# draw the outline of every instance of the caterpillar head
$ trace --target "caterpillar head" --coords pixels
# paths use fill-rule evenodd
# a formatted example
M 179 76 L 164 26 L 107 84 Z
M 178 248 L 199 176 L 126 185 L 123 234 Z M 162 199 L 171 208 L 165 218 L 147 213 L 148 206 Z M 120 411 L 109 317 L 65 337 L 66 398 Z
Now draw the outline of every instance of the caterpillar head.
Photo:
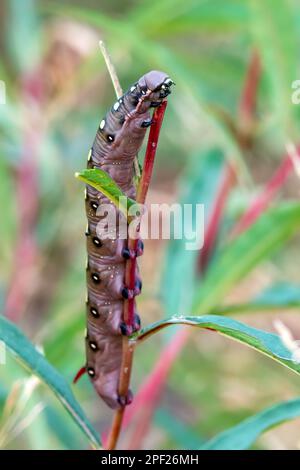
M 166 73 L 159 71 L 150 71 L 139 79 L 138 84 L 143 93 L 147 94 L 147 100 L 159 104 L 167 96 L 171 93 L 170 87 L 174 83 L 170 77 Z
M 174 83 L 166 73 L 159 71 L 150 71 L 142 77 L 140 79 L 138 83 L 141 88 L 145 88 L 145 87 L 149 90 L 154 91 L 158 91 L 165 87 L 169 88 Z

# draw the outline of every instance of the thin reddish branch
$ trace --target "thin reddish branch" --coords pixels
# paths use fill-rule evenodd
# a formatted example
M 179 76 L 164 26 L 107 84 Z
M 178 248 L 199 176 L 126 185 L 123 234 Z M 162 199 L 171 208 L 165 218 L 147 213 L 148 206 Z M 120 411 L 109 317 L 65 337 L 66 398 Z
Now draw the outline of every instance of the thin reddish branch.
M 146 151 L 142 175 L 137 192 L 136 202 L 141 204 L 145 203 L 146 198 L 151 179 L 160 131 L 165 111 L 167 104 L 166 100 L 153 112 L 153 121 L 150 130 Z M 125 337 L 123 337 L 123 344 L 122 363 L 118 390 L 119 396 L 126 397 L 128 393 L 130 382 L 134 350 L 134 342 Z M 125 408 L 125 405 L 115 413 L 107 441 L 106 447 L 109 451 L 115 449 L 121 431 Z M 125 276 L 125 286 L 132 291 L 135 289 L 136 279 L 136 256 L 126 261 Z M 124 305 L 124 320 L 129 330 L 132 330 L 134 323 L 134 314 L 135 298 L 125 300 Z M 128 243 L 129 249 L 136 251 L 138 241 L 137 237 L 133 238 L 129 238 Z
M 270 181 L 266 184 L 260 194 L 255 199 L 237 223 L 233 229 L 231 235 L 233 237 L 244 231 L 257 220 L 257 219 L 269 206 L 272 203 L 278 192 L 282 187 L 286 181 L 291 172 L 294 171 L 294 163 L 290 155 L 286 154 L 281 164 L 274 174 Z M 297 157 L 300 163 L 300 145 L 297 149 Z
M 164 101 L 154 112 L 147 145 L 143 170 L 137 193 L 136 202 L 139 204 L 144 204 L 145 202 L 152 175 L 155 158 L 159 136 L 165 111 L 167 105 L 167 101 Z M 132 291 L 135 289 L 136 280 L 135 276 L 136 272 L 136 256 L 126 261 L 125 284 L 128 289 Z M 135 299 L 134 297 L 124 301 L 124 321 L 131 330 L 134 324 L 134 313 Z M 129 238 L 128 245 L 130 252 L 136 252 L 138 241 L 138 228 L 134 238 Z
M 163 101 L 159 107 L 155 109 L 153 116 L 153 123 L 151 126 L 149 136 L 144 163 L 142 175 L 139 186 L 136 199 L 138 203 L 143 204 L 145 203 L 146 197 L 151 179 L 157 147 L 157 145 L 164 116 L 167 105 L 167 101 Z

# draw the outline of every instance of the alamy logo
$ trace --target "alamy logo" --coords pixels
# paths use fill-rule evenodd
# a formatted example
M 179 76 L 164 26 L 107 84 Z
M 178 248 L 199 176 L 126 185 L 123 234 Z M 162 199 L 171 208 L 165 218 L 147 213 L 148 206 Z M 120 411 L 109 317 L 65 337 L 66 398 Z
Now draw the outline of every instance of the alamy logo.
M 6 89 L 5 82 L 1 80 L 0 81 L 0 105 L 4 105 L 6 102 Z
M 0 341 L 0 365 L 4 365 L 6 362 L 6 347 L 4 342 L 2 341 Z
M 184 204 L 182 205 L 174 203 L 172 205 L 164 204 L 151 204 L 147 207 L 137 203 L 132 204 L 128 210 L 127 217 L 122 213 L 120 209 L 128 206 L 127 201 L 127 197 L 123 196 L 119 198 L 119 213 L 113 204 L 100 204 L 96 212 L 100 220 L 96 229 L 97 234 L 100 239 L 127 239 L 128 236 L 133 239 L 139 238 L 155 240 L 161 239 L 163 240 L 178 239 L 185 240 L 185 249 L 189 251 L 202 249 L 204 242 L 204 204 Z

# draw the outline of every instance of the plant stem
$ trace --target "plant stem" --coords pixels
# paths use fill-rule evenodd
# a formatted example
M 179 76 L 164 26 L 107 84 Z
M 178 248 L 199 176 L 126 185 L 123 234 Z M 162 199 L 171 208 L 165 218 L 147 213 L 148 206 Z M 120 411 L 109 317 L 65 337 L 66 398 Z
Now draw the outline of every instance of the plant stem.
M 107 49 L 105 44 L 103 40 L 99 40 L 99 46 L 105 62 L 108 71 L 115 91 L 116 95 L 118 99 L 123 95 L 123 91 L 117 75 L 116 70 Z M 140 177 L 140 171 L 139 164 L 137 156 L 136 156 L 134 160 L 134 167 L 135 173 L 137 177 Z
M 159 107 L 155 109 L 153 116 L 153 122 L 151 126 L 149 136 L 144 162 L 142 176 L 140 180 L 137 192 L 136 202 L 143 205 L 145 202 L 152 174 L 159 136 L 162 123 L 167 103 L 165 100 Z M 135 341 L 124 336 L 123 341 L 122 363 L 118 391 L 120 397 L 126 397 L 128 394 L 133 360 Z M 115 449 L 121 431 L 125 408 L 125 406 L 116 411 L 109 434 L 106 447 L 108 451 Z M 132 291 L 135 288 L 136 278 L 136 257 L 127 260 L 125 270 L 125 286 Z M 134 324 L 135 298 L 124 300 L 124 320 L 129 330 L 132 330 Z M 128 238 L 128 246 L 130 250 L 136 250 L 138 241 L 137 237 L 133 238 Z
M 119 382 L 119 387 L 118 391 L 120 396 L 126 396 L 128 392 L 130 381 L 133 359 L 133 355 L 134 351 L 135 341 L 129 340 L 126 336 L 123 339 L 123 349 L 121 371 Z M 124 406 L 116 411 L 113 420 L 110 432 L 108 438 L 106 446 L 106 450 L 112 450 L 116 447 L 121 430 L 125 410 L 126 406 Z
M 144 163 L 142 175 L 139 185 L 136 199 L 138 203 L 143 204 L 145 203 L 147 193 L 152 175 L 153 168 L 157 147 L 158 140 L 165 111 L 167 105 L 167 101 L 164 101 L 155 111 L 153 117 L 153 123 L 151 126 L 149 136 Z
M 101 39 L 99 42 L 99 46 L 105 61 L 106 66 L 110 76 L 117 98 L 119 98 L 123 95 L 123 91 L 121 86 L 114 66 L 112 62 L 107 49 L 104 42 Z

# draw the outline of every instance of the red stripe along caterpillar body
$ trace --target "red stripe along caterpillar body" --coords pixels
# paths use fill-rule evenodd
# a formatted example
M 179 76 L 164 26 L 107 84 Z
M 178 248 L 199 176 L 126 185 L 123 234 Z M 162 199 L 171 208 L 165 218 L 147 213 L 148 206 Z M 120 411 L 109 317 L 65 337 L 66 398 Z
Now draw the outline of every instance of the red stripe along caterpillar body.
M 116 239 L 100 238 L 97 233 L 97 225 L 101 219 L 98 209 L 101 205 L 110 203 L 107 198 L 91 186 L 87 185 L 85 202 L 88 224 L 86 233 L 88 258 L 87 265 L 87 306 L 86 369 L 97 392 L 109 407 L 115 409 L 129 403 L 131 397 L 118 397 L 118 385 L 122 356 L 122 335 L 134 332 L 128 331 L 123 320 L 123 309 L 124 299 L 140 294 L 141 284 L 138 272 L 136 272 L 136 287 L 132 292 L 124 286 L 126 258 L 142 255 L 143 245 L 139 240 L 137 253 L 131 253 L 127 247 L 127 241 L 118 237 L 118 227 L 116 227 Z M 140 78 L 112 107 L 101 122 L 88 158 L 88 168 L 99 168 L 107 172 L 127 196 L 135 200 L 136 191 L 133 179 L 134 160 L 142 144 L 147 128 L 152 124 L 150 108 L 159 106 L 169 93 L 173 82 L 164 72 L 152 71 Z M 139 329 L 140 321 L 136 313 L 135 330 Z

